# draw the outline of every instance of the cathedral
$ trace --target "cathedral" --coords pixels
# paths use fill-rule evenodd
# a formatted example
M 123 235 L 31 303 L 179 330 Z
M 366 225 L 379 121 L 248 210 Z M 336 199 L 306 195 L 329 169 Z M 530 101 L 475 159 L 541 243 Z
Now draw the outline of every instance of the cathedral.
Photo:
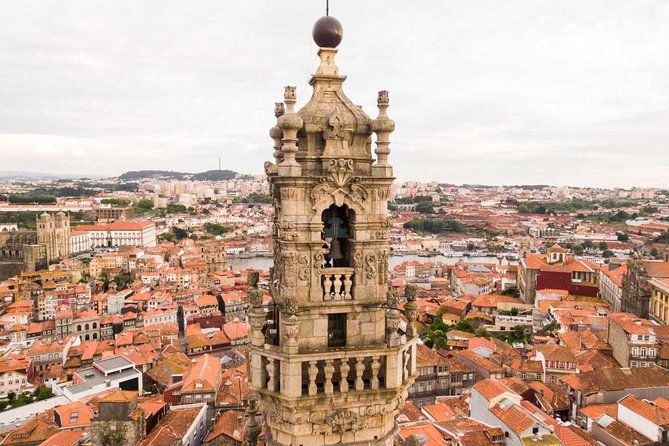
M 17 274 L 24 270 L 35 270 L 47 268 L 49 263 L 70 254 L 70 219 L 64 212 L 59 212 L 54 215 L 44 212 L 36 218 L 36 230 L 20 230 L 16 227 L 0 232 L 0 280 Z
M 285 86 L 284 101 L 275 105 L 276 125 L 269 131 L 274 143 L 273 162 L 265 162 L 274 208 L 273 254 L 275 259 L 270 281 L 273 309 L 267 318 L 256 278 L 250 280 L 250 340 L 249 383 L 255 395 L 245 433 L 249 445 L 255 445 L 260 428 L 254 414 L 259 410 L 264 416 L 266 442 L 270 446 L 310 446 L 332 444 L 390 446 L 398 430 L 395 419 L 416 376 L 416 334 L 413 323 L 417 315 L 414 290 L 409 287 L 403 311 L 409 323 L 402 332 L 399 299 L 388 290 L 389 228 L 388 204 L 394 171 L 389 162 L 389 136 L 396 126 L 387 114 L 389 96 L 387 91 L 377 92 L 378 116 L 372 119 L 345 95 L 342 86 L 347 77 L 339 73 L 335 60 L 342 37 L 341 23 L 328 15 L 316 21 L 313 32 L 321 64 L 309 82 L 313 90 L 310 101 L 296 111 L 297 87 Z M 372 157 L 372 135 L 376 142 Z

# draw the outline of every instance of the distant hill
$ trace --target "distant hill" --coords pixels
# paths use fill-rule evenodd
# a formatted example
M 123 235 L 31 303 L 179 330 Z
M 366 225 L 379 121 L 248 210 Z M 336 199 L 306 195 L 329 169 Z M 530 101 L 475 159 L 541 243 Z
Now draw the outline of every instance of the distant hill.
M 103 176 L 86 174 L 75 175 L 71 174 L 53 174 L 40 172 L 24 171 L 0 171 L 0 179 L 23 180 L 47 180 L 70 179 L 78 179 L 85 176 L 91 178 L 101 178 Z
M 118 178 L 125 181 L 130 181 L 154 178 L 181 180 L 216 181 L 223 181 L 236 178 L 240 175 L 236 172 L 229 170 L 214 170 L 198 173 L 191 173 L 160 170 L 140 170 L 126 172 L 119 176 Z

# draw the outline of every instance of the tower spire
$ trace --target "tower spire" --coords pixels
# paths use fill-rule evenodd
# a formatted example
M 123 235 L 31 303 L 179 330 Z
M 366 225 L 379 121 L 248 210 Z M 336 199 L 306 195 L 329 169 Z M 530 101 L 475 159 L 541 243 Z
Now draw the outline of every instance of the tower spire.
M 313 93 L 308 103 L 296 111 L 296 87 L 286 87 L 283 103 L 278 103 L 275 112 L 277 123 L 270 131 L 274 149 L 274 162 L 265 162 L 274 209 L 273 226 L 273 265 L 270 280 L 273 313 L 267 317 L 256 279 L 249 280 L 249 309 L 250 335 L 249 387 L 254 391 L 259 409 L 262 413 L 267 446 L 309 445 L 322 446 L 330 444 L 392 446 L 397 428 L 395 419 L 417 374 L 416 362 L 417 336 L 413 323 L 417 315 L 416 288 L 408 287 L 405 315 L 410 322 L 404 336 L 398 331 L 402 317 L 398 308 L 399 300 L 389 290 L 388 258 L 390 254 L 388 204 L 394 177 L 389 161 L 389 136 L 396 126 L 387 114 L 389 95 L 385 89 L 377 94 L 378 118 L 372 119 L 345 95 L 342 86 L 347 77 L 339 74 L 334 59 L 343 34 L 340 22 L 327 14 L 316 22 L 312 31 L 322 63 L 310 81 Z M 251 415 L 247 431 L 250 441 L 254 426 Z M 376 160 L 371 145 L 374 133 L 377 139 Z

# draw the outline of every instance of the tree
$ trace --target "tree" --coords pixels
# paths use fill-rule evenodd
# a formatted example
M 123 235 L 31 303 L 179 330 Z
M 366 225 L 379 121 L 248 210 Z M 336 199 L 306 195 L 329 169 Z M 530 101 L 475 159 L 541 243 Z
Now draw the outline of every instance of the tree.
M 455 324 L 454 328 L 458 330 L 469 332 L 474 332 L 472 325 L 468 321 L 464 320 L 460 320 Z
M 176 227 L 172 227 L 172 231 L 177 240 L 180 240 L 184 238 L 187 238 L 189 234 L 188 233 L 187 231 L 181 228 L 174 226 Z
M 605 241 L 601 241 L 598 246 L 600 250 L 604 251 L 608 249 L 608 246 L 606 242 Z
M 433 205 L 429 202 L 421 202 L 416 205 L 416 212 L 418 212 L 424 214 L 432 214 L 434 213 L 434 209 Z
M 233 229 L 231 227 L 218 224 L 214 223 L 205 223 L 204 228 L 207 232 L 213 235 L 221 235 L 225 233 L 229 232 Z
M 129 206 L 131 202 L 129 199 L 121 198 L 107 198 L 100 200 L 101 204 L 109 204 L 109 205 L 122 207 L 123 206 Z
M 609 258 L 614 256 L 614 255 L 613 251 L 607 249 L 603 251 L 602 256 L 605 258 Z
M 475 334 L 478 337 L 486 338 L 486 339 L 490 338 L 490 334 L 486 328 L 482 326 L 480 326 L 476 329 Z
M 655 247 L 653 247 L 650 254 L 651 254 L 651 256 L 655 258 L 659 257 L 659 252 L 657 248 Z
M 149 210 L 153 209 L 154 205 L 153 201 L 149 199 L 142 199 L 137 202 L 137 208 L 148 211 Z
M 594 243 L 590 240 L 585 240 L 582 244 L 583 248 L 586 249 L 592 249 L 595 247 Z
M 475 243 L 469 242 L 466 246 L 467 251 L 472 251 L 476 249 Z
M 40 386 L 34 391 L 33 395 L 36 400 L 39 401 L 47 399 L 53 396 L 53 393 L 51 389 L 45 386 Z
M 629 236 L 625 233 L 617 233 L 617 240 L 621 242 L 628 242 L 629 240 Z
M 575 255 L 582 255 L 584 252 L 584 250 L 582 246 L 580 245 L 576 245 L 572 248 Z

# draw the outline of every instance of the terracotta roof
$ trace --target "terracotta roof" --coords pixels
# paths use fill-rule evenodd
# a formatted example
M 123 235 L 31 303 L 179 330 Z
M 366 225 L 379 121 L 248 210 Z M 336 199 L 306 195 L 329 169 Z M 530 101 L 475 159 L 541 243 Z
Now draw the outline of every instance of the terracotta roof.
M 515 394 L 514 392 L 500 381 L 492 379 L 485 379 L 475 384 L 473 388 L 489 401 L 501 395 L 506 392 L 511 392 L 509 393 Z
M 43 442 L 38 445 L 40 446 L 78 446 L 81 439 L 88 431 L 81 429 L 74 429 L 72 430 L 65 430 L 57 433 L 49 438 Z
M 603 415 L 596 421 L 600 425 L 602 429 L 626 446 L 631 446 L 652 444 L 654 442 L 620 421 L 611 419 L 608 415 Z
M 137 446 L 162 446 L 171 445 L 183 438 L 199 414 L 201 407 L 197 406 L 183 409 L 173 410 L 167 413 L 150 434 L 139 442 Z
M 59 425 L 61 429 L 90 426 L 93 413 L 88 406 L 79 401 L 74 402 L 56 407 L 54 411 L 60 419 Z
M 605 368 L 577 374 L 567 374 L 559 378 L 567 385 L 588 395 L 599 392 L 652 387 L 665 387 L 669 386 L 669 373 L 660 369 L 655 367 L 635 368 L 626 368 L 624 369 L 612 367 L 614 368 Z
M 426 367 L 442 365 L 448 365 L 448 361 L 443 357 L 437 353 L 437 352 L 422 344 L 417 345 L 416 360 L 416 367 Z
M 246 418 L 244 412 L 235 410 L 229 410 L 224 412 L 219 416 L 211 430 L 207 436 L 204 442 L 212 442 L 221 436 L 224 436 L 236 442 L 243 442 L 244 438 L 244 427 Z M 222 443 L 224 444 L 228 442 L 224 439 Z
M 548 361 L 556 361 L 560 362 L 577 363 L 576 359 L 569 349 L 563 346 L 557 345 L 544 345 L 542 346 L 536 346 L 535 349 L 543 354 L 544 358 Z
M 651 404 L 644 400 L 639 399 L 635 396 L 630 394 L 618 401 L 619 405 L 623 406 L 636 413 L 642 417 L 661 427 L 666 428 L 669 424 L 669 409 Z
M 220 386 L 221 374 L 221 365 L 219 359 L 206 353 L 205 355 L 198 357 L 192 369 L 185 374 L 182 389 L 182 393 L 213 393 L 218 392 Z
M 650 260 L 643 260 L 643 266 L 646 272 L 649 277 L 660 278 L 669 278 L 669 262 L 658 261 Z
M 529 390 L 530 390 L 530 386 L 526 382 L 521 379 L 517 377 L 506 378 L 500 379 L 497 381 L 502 383 L 511 390 L 519 395 L 521 395 Z
M 495 416 L 515 433 L 520 435 L 535 424 L 537 421 L 519 406 L 515 404 L 497 404 L 490 409 L 490 412 Z
M 430 404 L 422 406 L 422 411 L 430 416 L 435 422 L 445 421 L 449 420 L 457 416 L 456 412 L 452 408 L 447 405 L 440 403 Z
M 407 423 L 411 423 L 426 420 L 428 419 L 414 403 L 407 400 L 396 416 L 396 421 L 400 424 Z
M 618 404 L 616 403 L 611 403 L 607 404 L 594 404 L 580 408 L 579 411 L 583 413 L 587 417 L 592 420 L 599 418 L 603 414 L 607 414 L 613 418 L 617 418 Z
M 447 443 L 444 438 L 444 434 L 431 424 L 426 422 L 424 423 L 408 427 L 400 427 L 399 436 L 404 440 L 413 435 L 419 436 L 425 439 L 425 442 L 420 444 L 423 446 L 443 446 Z

